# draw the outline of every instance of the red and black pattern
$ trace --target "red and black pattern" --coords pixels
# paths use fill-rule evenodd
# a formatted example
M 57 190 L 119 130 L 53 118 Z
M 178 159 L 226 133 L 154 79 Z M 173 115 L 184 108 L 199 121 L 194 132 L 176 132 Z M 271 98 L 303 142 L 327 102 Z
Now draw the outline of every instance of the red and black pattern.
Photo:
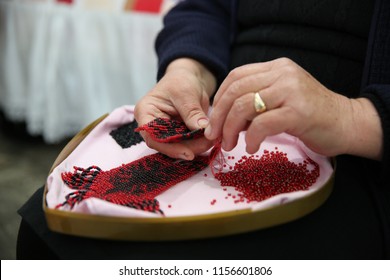
M 167 118 L 157 118 L 152 121 L 135 129 L 138 133 L 140 131 L 144 131 L 148 132 L 152 139 L 158 142 L 167 143 L 174 143 L 182 141 L 191 139 L 195 139 L 204 136 L 204 129 L 199 129 L 191 131 L 186 126 L 184 122 L 176 120 L 172 120 Z
M 163 214 L 156 196 L 178 183 L 187 179 L 210 165 L 214 177 L 219 180 L 222 186 L 233 186 L 240 195 L 234 203 L 257 201 L 261 201 L 277 194 L 302 190 L 306 190 L 315 182 L 319 175 L 319 165 L 315 162 L 308 158 L 302 163 L 298 164 L 289 161 L 286 154 L 276 150 L 271 152 L 265 151 L 261 158 L 243 156 L 229 172 L 222 172 L 225 160 L 221 152 L 221 142 L 218 140 L 208 156 L 197 156 L 193 161 L 186 161 L 170 158 L 160 153 L 150 155 L 107 171 L 102 171 L 97 165 L 86 168 L 74 167 L 74 172 L 66 172 L 62 174 L 62 179 L 70 188 L 76 190 L 66 196 L 64 203 L 58 204 L 56 208 L 68 205 L 72 208 L 78 203 L 86 199 L 93 197 L 105 200 L 112 203 L 146 211 Z M 160 142 L 175 142 L 202 137 L 204 130 L 189 131 L 183 122 L 159 118 L 147 124 L 135 129 L 136 125 L 135 121 L 119 128 L 109 134 L 120 135 L 121 140 L 133 143 L 135 136 L 131 133 L 144 130 L 150 134 L 153 139 Z M 212 205 L 216 202 L 212 200 Z
M 131 122 L 123 125 L 111 131 L 110 134 L 113 138 L 123 149 L 128 148 L 144 141 L 141 135 L 137 132 L 134 130 L 138 127 L 138 123 L 135 120 Z
M 108 201 L 112 203 L 146 211 L 163 213 L 158 202 L 155 197 L 172 186 L 190 177 L 203 169 L 209 165 L 209 156 L 198 156 L 192 161 L 187 161 L 177 160 L 166 156 L 160 153 L 156 153 L 139 159 L 135 161 L 115 168 L 107 171 L 103 171 L 95 165 L 85 169 L 78 167 L 74 167 L 74 172 L 66 172 L 62 174 L 63 181 L 71 188 L 77 190 L 66 196 L 66 200 L 61 204 L 57 205 L 57 208 L 68 204 L 72 209 L 75 204 L 83 200 L 93 197 L 99 198 Z
M 76 190 L 65 197 L 65 201 L 57 206 L 57 208 L 68 205 L 72 208 L 81 201 L 92 197 L 99 198 L 115 204 L 122 205 L 146 211 L 163 213 L 155 197 L 172 186 L 192 176 L 207 167 L 214 158 L 220 149 L 217 148 L 212 150 L 209 156 L 197 156 L 193 161 L 184 161 L 171 158 L 160 153 L 150 155 L 107 171 L 102 171 L 98 166 L 92 166 L 85 169 L 80 167 L 74 167 L 74 172 L 66 172 L 61 174 L 63 180 L 70 188 Z M 137 123 L 135 120 L 112 131 L 110 134 L 123 148 L 132 146 L 142 141 L 142 138 L 137 131 L 145 130 L 161 141 L 166 142 L 176 142 L 188 139 L 199 137 L 203 134 L 203 130 L 189 131 L 183 122 L 159 118 L 135 130 Z

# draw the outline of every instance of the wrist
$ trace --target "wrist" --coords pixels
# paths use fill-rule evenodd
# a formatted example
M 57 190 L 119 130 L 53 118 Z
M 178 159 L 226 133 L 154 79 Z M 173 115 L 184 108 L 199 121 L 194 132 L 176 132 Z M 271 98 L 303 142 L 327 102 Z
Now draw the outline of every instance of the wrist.
M 350 117 L 346 119 L 350 121 L 347 124 L 346 135 L 348 145 L 346 154 L 349 154 L 359 156 L 376 160 L 380 160 L 382 156 L 383 144 L 383 135 L 380 118 L 373 104 L 367 98 L 359 98 L 355 99 L 348 99 L 350 106 Z
M 214 75 L 202 64 L 194 59 L 188 58 L 180 58 L 171 62 L 168 66 L 166 70 L 166 74 L 171 72 L 178 71 L 187 71 L 191 74 L 197 77 L 202 84 L 205 90 L 209 97 L 215 92 L 216 88 L 216 79 Z

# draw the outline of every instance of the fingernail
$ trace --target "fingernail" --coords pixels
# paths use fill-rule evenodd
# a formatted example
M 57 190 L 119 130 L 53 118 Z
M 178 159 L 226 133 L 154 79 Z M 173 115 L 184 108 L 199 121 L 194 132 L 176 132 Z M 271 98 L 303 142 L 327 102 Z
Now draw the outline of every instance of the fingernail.
M 182 159 L 183 160 L 191 160 L 190 154 L 189 156 L 188 154 L 184 152 L 185 153 L 178 154 L 178 158 Z
M 200 128 L 206 128 L 209 123 L 209 122 L 207 118 L 202 118 L 198 120 L 198 124 Z

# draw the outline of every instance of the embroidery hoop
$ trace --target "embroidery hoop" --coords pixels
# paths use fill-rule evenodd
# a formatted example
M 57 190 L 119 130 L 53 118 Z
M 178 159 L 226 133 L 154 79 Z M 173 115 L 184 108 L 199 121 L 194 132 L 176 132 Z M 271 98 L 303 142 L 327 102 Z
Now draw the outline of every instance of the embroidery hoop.
M 150 218 L 138 217 L 121 217 L 98 215 L 93 215 L 48 208 L 47 201 L 48 186 L 46 182 L 43 200 L 43 208 L 49 229 L 53 231 L 65 234 L 87 237 L 118 240 L 151 241 L 195 239 L 230 235 L 252 231 L 270 227 L 296 220 L 310 213 L 322 205 L 332 192 L 336 164 L 335 159 L 331 159 L 333 170 L 331 175 L 323 186 L 311 194 L 284 204 L 269 207 L 255 212 L 250 209 L 236 210 L 210 214 L 173 217 Z M 52 165 L 49 174 L 70 155 L 91 132 L 99 124 L 107 118 L 108 113 L 93 122 L 82 130 L 65 146 Z

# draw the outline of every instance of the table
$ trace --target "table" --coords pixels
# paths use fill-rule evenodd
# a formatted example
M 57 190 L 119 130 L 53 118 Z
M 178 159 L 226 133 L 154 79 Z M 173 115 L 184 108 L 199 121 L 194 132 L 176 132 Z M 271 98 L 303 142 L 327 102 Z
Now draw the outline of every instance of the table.
M 0 109 L 10 121 L 25 121 L 28 132 L 33 135 L 42 135 L 46 142 L 53 143 L 73 135 L 95 119 L 119 106 L 126 104 L 135 104 L 156 82 L 157 60 L 154 50 L 154 40 L 162 25 L 162 15 L 158 14 L 112 10 L 110 11 L 81 9 L 51 1 L 2 1 L 0 3 Z

